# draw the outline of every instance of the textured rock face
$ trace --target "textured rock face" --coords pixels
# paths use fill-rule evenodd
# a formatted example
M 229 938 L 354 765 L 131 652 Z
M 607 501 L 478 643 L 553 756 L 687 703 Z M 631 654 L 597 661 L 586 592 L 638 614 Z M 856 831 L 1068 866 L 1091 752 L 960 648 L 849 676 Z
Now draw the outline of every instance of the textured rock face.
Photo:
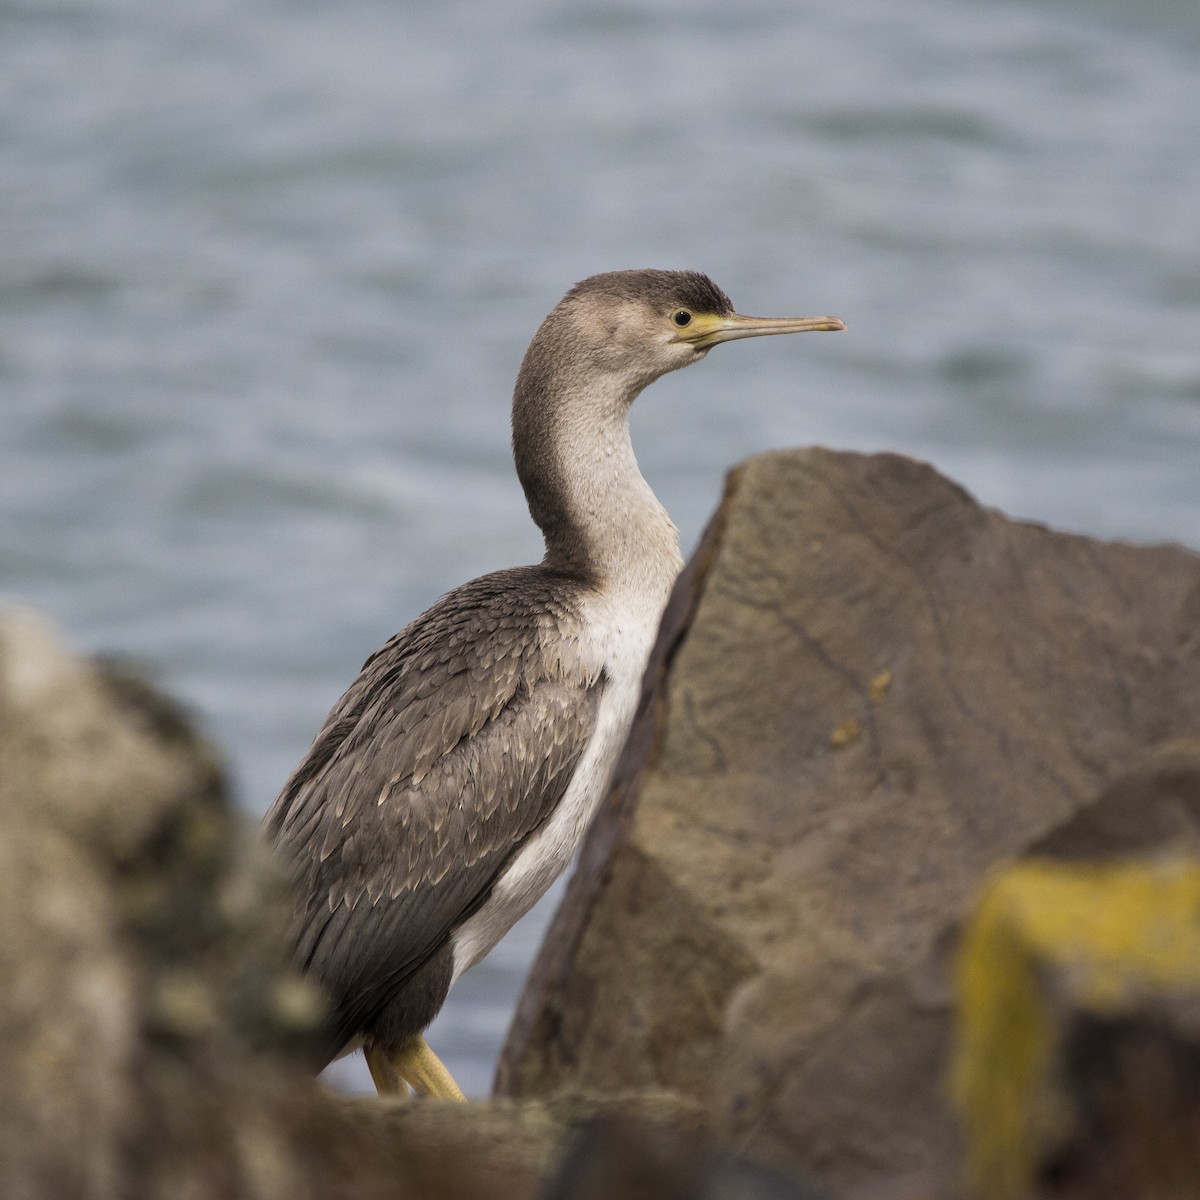
M 593 830 L 525 993 L 497 1076 L 500 1093 L 528 1096 L 564 1088 L 667 1087 L 700 1100 L 727 1141 L 754 1160 L 840 1188 L 919 1171 L 943 1172 L 956 1150 L 947 1092 L 952 958 L 960 926 L 989 867 L 1035 849 L 1069 857 L 1074 837 L 1117 848 L 1131 823 L 1144 833 L 1139 851 L 1197 842 L 1200 812 L 1158 766 L 1140 768 L 1154 748 L 1200 729 L 1200 557 L 1174 546 L 1137 548 L 1051 532 L 990 513 L 928 467 L 894 456 L 861 457 L 816 450 L 758 457 L 732 476 L 724 503 L 671 601 L 647 692 L 610 804 Z

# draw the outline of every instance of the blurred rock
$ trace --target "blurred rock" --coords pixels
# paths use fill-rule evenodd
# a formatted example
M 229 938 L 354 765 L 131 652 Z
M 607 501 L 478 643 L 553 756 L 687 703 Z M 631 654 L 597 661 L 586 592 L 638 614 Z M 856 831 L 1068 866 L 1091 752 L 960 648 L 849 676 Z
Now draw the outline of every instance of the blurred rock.
M 576 1126 L 617 1111 L 648 1129 L 665 1124 L 696 1131 L 696 1106 L 672 1094 L 465 1105 L 344 1098 L 329 1094 L 304 1070 L 305 1052 L 320 1015 L 317 998 L 286 964 L 283 884 L 261 852 L 258 835 L 229 812 L 220 761 L 169 700 L 125 670 L 79 659 L 67 652 L 44 621 L 28 613 L 0 613 L 0 980 L 0 1196 L 5 1200 L 177 1200 L 181 1197 L 268 1200 L 532 1200 Z
M 981 1200 L 1026 1200 L 1031 1197 L 1101 1200 L 1186 1200 L 1200 1191 L 1200 864 L 1118 866 L 1026 864 L 1003 871 L 987 889 L 968 932 L 959 968 L 960 1015 L 955 1082 L 970 1136 L 971 1194 Z
M 815 450 L 757 457 L 731 476 L 725 499 L 672 599 L 612 798 L 593 829 L 526 988 L 497 1076 L 499 1094 L 537 1097 L 568 1086 L 602 1093 L 638 1087 L 672 1089 L 701 1103 L 720 1138 L 753 1160 L 830 1189 L 886 1193 L 895 1180 L 951 1181 L 957 1178 L 957 1137 L 946 1088 L 951 1044 L 951 960 L 961 925 L 988 870 L 1035 847 L 1108 844 L 1128 833 L 1170 846 L 1192 846 L 1200 817 L 1189 801 L 1164 799 L 1151 826 L 1124 813 L 1128 799 L 1102 797 L 1155 747 L 1200 729 L 1200 557 L 1174 545 L 1139 548 L 1046 531 L 987 511 L 929 467 L 890 454 L 870 457 Z
M 1134 756 L 1119 775 L 1069 819 L 1030 846 L 1028 855 L 1070 862 L 1156 856 L 1200 858 L 1200 730 L 1166 742 Z
M 59 1196 L 178 1196 L 201 1184 L 209 1195 L 313 1195 L 293 1163 L 291 1142 L 305 1123 L 302 1104 L 273 1121 L 262 1112 L 270 1088 L 249 1056 L 252 1047 L 280 1075 L 287 1045 L 305 1037 L 319 1013 L 315 1000 L 287 969 L 278 935 L 282 895 L 227 811 L 220 760 L 169 701 L 135 677 L 111 666 L 80 661 L 64 649 L 46 623 L 29 613 L 0 615 L 0 977 L 7 981 L 0 993 L 0 1193 L 9 1198 Z
M 775 1173 L 715 1150 L 709 1139 L 637 1120 L 628 1115 L 610 1116 L 591 1120 L 576 1134 L 562 1163 L 540 1196 L 540 1200 L 818 1200 L 816 1194 L 798 1186 Z

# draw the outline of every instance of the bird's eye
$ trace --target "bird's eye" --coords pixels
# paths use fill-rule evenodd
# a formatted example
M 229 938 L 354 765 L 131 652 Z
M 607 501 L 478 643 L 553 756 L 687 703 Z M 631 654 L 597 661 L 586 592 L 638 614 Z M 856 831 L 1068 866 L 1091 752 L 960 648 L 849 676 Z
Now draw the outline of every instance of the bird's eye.
M 692 321 L 692 316 L 687 310 L 677 310 L 672 317 L 673 323 L 678 327 L 686 327 Z

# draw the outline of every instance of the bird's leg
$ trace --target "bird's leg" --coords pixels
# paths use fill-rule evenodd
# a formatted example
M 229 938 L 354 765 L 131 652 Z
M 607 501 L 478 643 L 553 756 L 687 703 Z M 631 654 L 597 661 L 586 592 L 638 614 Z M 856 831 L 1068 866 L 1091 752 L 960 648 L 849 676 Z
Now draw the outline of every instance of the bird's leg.
M 372 1043 L 364 1047 L 364 1055 L 373 1081 L 380 1096 L 407 1095 L 408 1089 L 405 1082 L 397 1072 L 385 1051 L 378 1044 Z
M 397 1077 L 409 1085 L 419 1094 L 445 1100 L 465 1101 L 466 1097 L 454 1080 L 449 1071 L 428 1045 L 423 1036 L 418 1035 L 388 1056 L 388 1065 Z

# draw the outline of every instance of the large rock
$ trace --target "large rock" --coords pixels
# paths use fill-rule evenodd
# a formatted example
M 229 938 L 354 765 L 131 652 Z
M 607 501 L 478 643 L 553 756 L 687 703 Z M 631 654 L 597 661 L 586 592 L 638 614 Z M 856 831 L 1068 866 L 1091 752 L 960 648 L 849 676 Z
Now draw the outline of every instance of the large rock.
M 1038 848 L 1069 855 L 1073 828 L 1093 845 L 1119 845 L 1122 822 L 1158 846 L 1197 841 L 1200 805 L 1181 800 L 1163 775 L 1162 812 L 1129 820 L 1143 793 L 1136 784 L 1102 801 L 1105 790 L 1161 743 L 1200 729 L 1200 558 L 1177 546 L 1137 548 L 1056 533 L 990 513 L 930 468 L 894 455 L 867 457 L 813 450 L 759 457 L 732 474 L 723 503 L 673 597 L 648 678 L 647 692 L 609 804 L 593 828 L 525 991 L 497 1076 L 498 1092 L 523 1097 L 566 1089 L 671 1088 L 700 1102 L 725 1140 L 756 1161 L 841 1189 L 906 1176 L 945 1178 L 956 1157 L 956 1131 L 946 1096 L 951 1023 L 951 956 L 973 897 L 992 865 Z

